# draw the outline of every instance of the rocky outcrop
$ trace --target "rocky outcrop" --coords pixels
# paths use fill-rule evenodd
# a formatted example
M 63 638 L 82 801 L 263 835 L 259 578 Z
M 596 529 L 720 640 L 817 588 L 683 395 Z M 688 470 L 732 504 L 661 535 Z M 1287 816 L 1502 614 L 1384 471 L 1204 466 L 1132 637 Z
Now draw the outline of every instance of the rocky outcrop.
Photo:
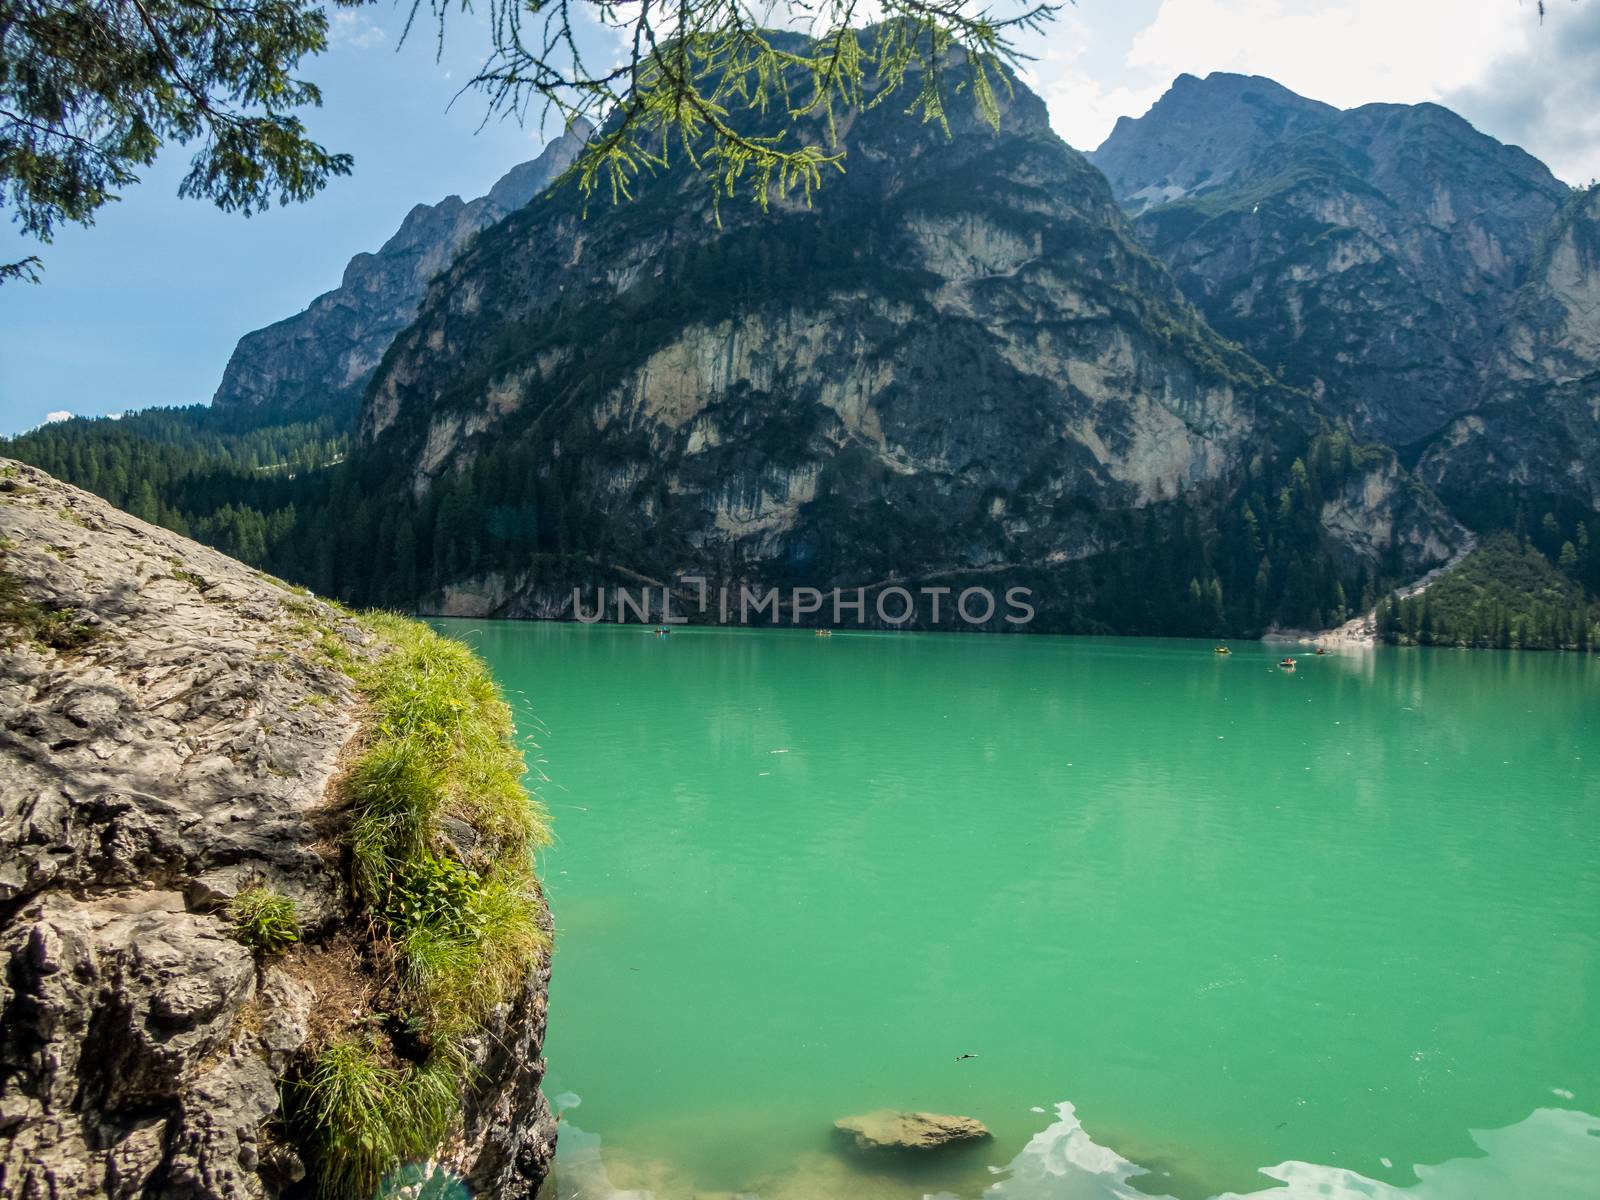
M 1530 269 L 1542 231 L 1568 198 L 1568 189 L 1531 155 L 1487 137 L 1439 105 L 1372 104 L 1345 112 L 1298 97 L 1270 81 L 1218 73 L 1203 80 L 1183 76 L 1146 116 L 1121 122 L 1093 156 L 1137 219 L 1138 233 L 1172 269 L 1180 285 L 1220 332 L 1237 340 L 1290 384 L 1311 390 L 1325 411 L 1363 436 L 1399 447 L 1421 443 L 1476 406 L 1508 306 Z
M 1413 476 L 1403 470 L 1392 451 L 1372 451 L 1370 461 L 1348 475 L 1341 490 L 1324 500 L 1319 518 L 1331 541 L 1350 563 L 1374 562 L 1397 548 L 1408 562 L 1442 563 L 1459 553 L 1459 546 L 1470 543 L 1470 535 L 1454 521 L 1437 498 Z
M 329 1033 L 369 1020 L 372 989 L 339 856 L 336 779 L 363 732 L 363 705 L 348 675 L 330 665 L 338 656 L 375 654 L 370 638 L 340 611 L 171 532 L 150 526 L 30 468 L 0 460 L 0 837 L 6 845 L 0 889 L 0 1195 L 30 1200 L 99 1196 L 215 1200 L 278 1195 L 302 1177 L 306 1167 L 277 1114 L 280 1084 Z M 438 1157 L 477 1193 L 530 1197 L 548 1168 L 555 1125 L 539 1092 L 547 964 L 472 1042 L 476 1073 L 456 1136 Z M 243 888 L 264 885 L 294 901 L 302 941 L 285 956 L 262 956 L 239 942 L 223 906 Z
M 926 1151 L 971 1144 L 990 1139 L 989 1130 L 979 1121 L 973 1118 L 926 1112 L 902 1112 L 883 1110 L 863 1115 L 843 1118 L 835 1122 L 835 1129 L 847 1137 L 855 1148 L 870 1151 Z
M 529 203 L 571 164 L 592 130 L 582 121 L 548 144 L 536 159 L 513 167 L 486 195 L 467 202 L 453 195 L 433 205 L 417 204 L 394 235 L 375 253 L 359 253 L 347 266 L 340 286 L 314 300 L 304 312 L 242 337 L 232 355 L 213 401 L 220 406 L 326 407 L 355 401 L 395 336 L 413 320 L 428 283 L 472 236 Z

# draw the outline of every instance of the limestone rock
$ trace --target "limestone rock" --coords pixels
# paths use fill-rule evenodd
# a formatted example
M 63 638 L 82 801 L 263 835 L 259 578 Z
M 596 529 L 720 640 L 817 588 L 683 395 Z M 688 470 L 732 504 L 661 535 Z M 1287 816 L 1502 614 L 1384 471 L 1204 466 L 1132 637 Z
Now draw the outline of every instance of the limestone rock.
M 904 1112 L 881 1110 L 868 1114 L 844 1118 L 835 1122 L 835 1129 L 850 1138 L 856 1148 L 864 1150 L 931 1150 L 968 1144 L 989 1139 L 991 1135 L 983 1123 L 969 1117 L 923 1112 Z
M 1530 492 L 1544 508 L 1573 504 L 1592 513 L 1600 506 L 1600 187 L 1593 187 L 1573 199 L 1544 233 L 1528 278 L 1512 306 L 1477 407 L 1451 425 L 1426 449 L 1417 471 L 1455 509 L 1485 522 L 1513 523 L 1516 498 Z
M 326 636 L 358 655 L 372 652 L 361 629 L 335 609 L 173 533 L 147 525 L 30 467 L 0 461 L 0 568 L 6 587 L 28 604 L 64 611 L 84 636 L 57 650 L 0 624 L 0 983 L 0 1195 L 18 1200 L 76 1200 L 93 1196 L 147 1200 L 233 1200 L 274 1195 L 306 1172 L 293 1149 L 262 1136 L 279 1103 L 278 1080 L 306 1048 L 315 1027 L 341 1021 L 307 963 L 354 922 L 340 868 L 329 788 L 362 724 L 359 698 L 349 677 L 324 665 Z M 492 1021 L 475 1048 L 476 1085 L 463 1099 L 463 1134 L 442 1157 L 486 1195 L 530 1198 L 549 1167 L 555 1124 L 540 1092 L 547 964 Z M 295 899 L 305 943 L 286 957 L 260 960 L 234 937 L 222 907 L 238 890 L 259 882 Z
M 1214 326 L 1312 395 L 1326 412 L 1364 437 L 1392 444 L 1457 517 L 1475 528 L 1512 527 L 1519 511 L 1593 513 L 1600 490 L 1600 189 L 1572 192 L 1524 150 L 1498 143 L 1439 105 L 1372 104 L 1345 112 L 1296 95 L 1269 80 L 1217 72 L 1202 80 L 1183 75 L 1144 117 L 1123 120 L 1090 159 L 1105 172 L 1140 234 Z
M 1544 165 L 1518 147 L 1501 144 L 1438 104 L 1371 104 L 1343 111 L 1297 95 L 1267 79 L 1217 72 L 1202 80 L 1182 75 L 1148 114 L 1121 121 L 1091 159 L 1106 172 L 1145 242 L 1171 267 L 1180 285 L 1220 333 L 1235 340 L 1363 437 L 1401 448 L 1433 436 L 1474 407 L 1501 326 L 1551 221 L 1569 194 Z
M 1311 403 L 1206 325 L 1163 266 L 1141 247 L 1103 176 L 1049 130 L 1044 102 L 1017 80 L 994 131 L 967 104 L 951 107 L 951 137 L 887 103 L 852 113 L 840 128 L 851 166 L 806 203 L 722 207 L 714 218 L 705 192 L 681 166 L 640 181 L 640 203 L 584 215 L 576 198 L 559 195 L 511 215 L 468 245 L 431 289 L 413 324 L 396 339 L 363 399 L 357 454 L 376 462 L 406 504 L 473 472 L 518 481 L 489 520 L 585 563 L 580 578 L 520 564 L 478 574 L 450 567 L 420 607 L 454 615 L 571 617 L 573 585 L 727 577 L 847 589 L 888 579 L 967 584 L 1028 581 L 1047 629 L 1087 596 L 1079 564 L 1123 551 L 1148 515 L 1181 498 L 1205 523 L 1222 518 L 1250 470 L 1315 432 Z M 1425 534 L 1401 549 L 1406 568 L 1432 565 L 1420 548 L 1445 540 Z

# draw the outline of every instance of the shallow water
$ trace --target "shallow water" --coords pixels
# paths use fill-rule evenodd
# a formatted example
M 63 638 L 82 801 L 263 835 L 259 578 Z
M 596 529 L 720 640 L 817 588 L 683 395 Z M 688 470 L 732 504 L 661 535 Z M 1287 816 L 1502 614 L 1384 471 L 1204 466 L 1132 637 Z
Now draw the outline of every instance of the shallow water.
M 1303 660 L 1292 676 L 1274 668 L 1282 650 L 1240 643 L 1229 658 L 1187 641 L 681 630 L 663 641 L 638 628 L 441 621 L 487 656 L 533 739 L 559 838 L 542 863 L 558 924 L 546 1090 L 564 1111 L 558 1195 L 676 1197 L 747 1191 L 769 1200 L 990 1194 L 1010 1200 L 1168 1195 L 1187 1200 L 1282 1186 L 1281 1196 L 1595 1197 L 1599 1167 L 1600 1027 L 1600 661 L 1557 655 L 1388 649 Z M 917 1166 L 874 1164 L 846 1152 L 830 1133 L 835 1118 L 888 1106 L 975 1115 L 995 1132 L 991 1144 Z

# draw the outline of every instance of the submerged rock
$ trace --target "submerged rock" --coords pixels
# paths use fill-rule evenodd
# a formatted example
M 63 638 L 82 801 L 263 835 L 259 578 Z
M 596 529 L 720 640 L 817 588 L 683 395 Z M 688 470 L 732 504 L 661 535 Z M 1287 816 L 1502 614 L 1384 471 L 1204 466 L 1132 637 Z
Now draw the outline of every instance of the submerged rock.
M 881 1110 L 869 1114 L 843 1118 L 835 1122 L 835 1129 L 852 1140 L 855 1147 L 864 1150 L 929 1150 L 968 1144 L 989 1139 L 991 1132 L 979 1121 L 969 1117 L 923 1112 L 904 1112 Z

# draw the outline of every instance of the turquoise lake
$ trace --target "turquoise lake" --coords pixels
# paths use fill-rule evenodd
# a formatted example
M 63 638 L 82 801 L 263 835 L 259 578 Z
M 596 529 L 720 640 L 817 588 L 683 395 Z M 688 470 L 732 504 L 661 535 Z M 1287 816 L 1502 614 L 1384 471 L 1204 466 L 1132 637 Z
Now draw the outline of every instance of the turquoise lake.
M 663 640 L 638 627 L 438 621 L 485 655 L 513 704 L 557 838 L 540 864 L 557 922 L 546 1090 L 563 1117 L 554 1196 L 567 1200 L 758 1196 L 770 1200 L 994 1196 L 999 1200 L 1238 1195 L 1593 1200 L 1600 1187 L 1600 895 L 1600 661 L 1571 655 L 1392 649 L 1346 651 L 1279 670 L 1283 648 L 1155 640 L 682 629 Z M 884 1162 L 851 1150 L 831 1129 L 835 1119 L 886 1107 L 978 1117 L 995 1135 L 977 1148 Z

